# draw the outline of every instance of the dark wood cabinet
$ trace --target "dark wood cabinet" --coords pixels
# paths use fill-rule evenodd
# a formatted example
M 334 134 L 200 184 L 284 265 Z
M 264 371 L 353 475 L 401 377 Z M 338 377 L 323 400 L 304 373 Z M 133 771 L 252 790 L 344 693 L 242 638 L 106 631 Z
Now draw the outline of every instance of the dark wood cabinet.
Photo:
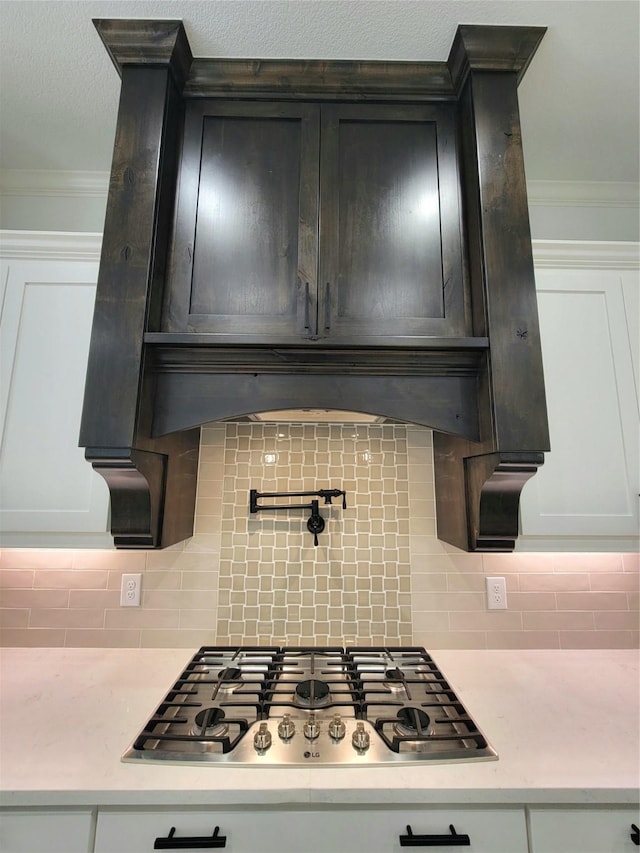
M 226 102 L 204 100 L 187 104 L 172 258 L 161 331 L 174 334 L 197 333 L 212 335 L 221 343 L 253 342 L 400 343 L 428 336 L 464 336 L 471 333 L 466 324 L 454 117 L 452 105 L 398 105 Z
M 537 27 L 459 26 L 447 62 L 389 62 L 317 60 L 194 59 L 181 21 L 97 20 L 96 25 L 122 81 L 80 441 L 89 460 L 110 485 L 113 541 L 120 547 L 159 547 L 185 539 L 192 531 L 200 424 L 261 412 L 297 408 L 347 409 L 430 426 L 434 431 L 435 488 L 440 539 L 467 550 L 511 551 L 517 535 L 520 490 L 542 462 L 549 444 L 517 94 L 517 87 L 545 31 Z

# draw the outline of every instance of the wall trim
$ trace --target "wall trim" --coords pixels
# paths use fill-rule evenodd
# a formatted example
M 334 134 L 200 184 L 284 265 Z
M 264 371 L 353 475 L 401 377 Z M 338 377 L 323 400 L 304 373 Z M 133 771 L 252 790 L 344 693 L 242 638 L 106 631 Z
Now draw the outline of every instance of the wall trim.
M 532 240 L 534 266 L 538 269 L 552 268 L 557 269 L 640 269 L 640 242 L 608 241 L 591 241 L 545 240 Z
M 0 234 L 0 257 L 11 259 L 32 259 L 99 261 L 102 241 L 102 233 L 2 230 Z
M 532 180 L 527 182 L 529 205 L 536 206 L 566 207 L 637 208 L 640 202 L 640 184 L 632 182 L 588 181 L 568 181 Z M 109 187 L 109 171 L 85 171 L 0 169 L 0 195 L 9 196 L 40 197 L 55 196 L 76 197 L 80 196 L 105 198 Z
M 589 241 L 543 240 L 532 240 L 535 268 L 614 269 L 640 269 L 640 243 L 617 241 Z M 48 232 L 40 231 L 0 230 L 0 256 L 5 258 L 100 261 L 102 234 L 97 232 Z
M 572 181 L 561 181 L 534 180 L 526 182 L 529 206 L 566 207 L 631 208 L 637 208 L 640 202 L 640 184 L 631 182 L 586 181 L 582 182 Z
M 0 195 L 7 196 L 42 197 L 91 197 L 106 198 L 109 184 L 109 173 L 101 171 L 74 171 L 52 170 L 0 169 Z

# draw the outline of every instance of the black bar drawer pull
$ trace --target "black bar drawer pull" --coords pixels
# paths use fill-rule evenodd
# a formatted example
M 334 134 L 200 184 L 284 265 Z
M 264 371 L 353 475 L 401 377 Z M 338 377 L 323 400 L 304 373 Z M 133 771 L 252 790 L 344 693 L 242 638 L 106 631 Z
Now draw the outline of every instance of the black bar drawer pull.
M 446 835 L 435 834 L 425 835 L 414 835 L 410 825 L 407 825 L 407 835 L 399 835 L 400 847 L 412 847 L 459 846 L 471 846 L 470 838 L 468 834 L 457 834 L 453 825 L 449 825 L 450 834 Z
M 175 838 L 175 827 L 171 828 L 167 837 L 159 837 L 155 839 L 154 846 L 154 850 L 179 849 L 201 849 L 224 848 L 227 840 L 226 836 L 219 835 L 220 826 L 216 826 L 211 836 L 185 837 Z
M 631 840 L 635 846 L 640 846 L 640 830 L 638 826 L 634 824 L 631 824 L 631 831 L 630 836 Z

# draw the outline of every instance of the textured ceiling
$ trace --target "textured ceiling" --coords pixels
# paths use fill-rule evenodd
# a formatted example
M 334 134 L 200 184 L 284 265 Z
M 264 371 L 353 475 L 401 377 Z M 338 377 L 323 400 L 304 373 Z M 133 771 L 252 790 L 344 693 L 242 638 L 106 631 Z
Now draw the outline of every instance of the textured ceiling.
M 361 58 L 395 60 L 445 60 L 458 23 L 541 25 L 549 29 L 519 89 L 527 171 L 529 180 L 638 181 L 639 75 L 639 3 L 592 0 L 547 2 L 404 0 L 163 0 L 56 0 L 28 2 L 0 1 L 0 166 L 13 169 L 109 170 L 120 81 L 91 23 L 91 18 L 182 18 L 195 56 L 311 58 Z

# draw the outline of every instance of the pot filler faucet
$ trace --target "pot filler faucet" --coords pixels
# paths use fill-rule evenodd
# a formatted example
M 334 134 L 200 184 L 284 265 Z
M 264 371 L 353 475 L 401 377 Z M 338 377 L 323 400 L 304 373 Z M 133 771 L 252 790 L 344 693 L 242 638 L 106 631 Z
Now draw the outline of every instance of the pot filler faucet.
M 305 504 L 286 504 L 258 505 L 258 500 L 262 498 L 293 497 L 314 497 L 323 498 L 325 505 L 332 504 L 332 499 L 342 496 L 342 508 L 346 510 L 346 491 L 335 489 L 323 489 L 316 491 L 307 491 L 292 493 L 262 493 L 252 488 L 250 492 L 250 513 L 256 513 L 260 511 L 271 510 L 308 509 L 312 512 L 307 522 L 307 528 L 314 536 L 314 546 L 318 547 L 318 535 L 325 529 L 325 522 L 319 511 L 319 503 L 317 499 Z

